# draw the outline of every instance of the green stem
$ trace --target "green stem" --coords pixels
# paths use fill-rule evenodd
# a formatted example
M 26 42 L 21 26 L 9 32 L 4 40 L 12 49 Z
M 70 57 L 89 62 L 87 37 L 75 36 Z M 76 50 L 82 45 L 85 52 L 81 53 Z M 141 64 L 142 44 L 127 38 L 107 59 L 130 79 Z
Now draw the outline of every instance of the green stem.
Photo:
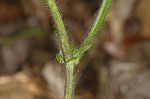
M 92 42 L 96 35 L 104 20 L 109 7 L 110 7 L 111 1 L 112 0 L 103 0 L 102 6 L 98 13 L 98 16 L 97 16 L 95 21 L 88 35 L 88 36 L 77 52 L 72 56 L 71 49 L 70 49 L 71 47 L 69 43 L 69 41 L 66 30 L 64 25 L 59 11 L 56 5 L 56 4 L 55 0 L 46 0 L 50 10 L 52 16 L 57 30 L 58 32 L 59 39 L 60 41 L 61 49 L 63 53 L 63 58 L 65 62 L 65 75 L 66 73 L 65 82 L 65 94 L 64 99 L 71 99 L 73 98 L 74 80 L 74 69 L 76 64 L 78 64 L 83 55 L 91 46 Z M 61 58 L 61 56 L 58 57 Z
M 90 48 L 93 41 L 96 36 L 96 34 L 97 34 L 99 30 L 102 25 L 103 22 L 105 18 L 109 8 L 111 4 L 112 0 L 103 0 L 102 5 L 99 11 L 98 10 L 98 14 L 95 20 L 89 33 L 88 32 L 88 37 L 86 38 L 84 42 L 79 49 L 75 54 L 74 57 L 78 57 L 77 58 L 76 64 L 78 64 L 80 60 L 86 51 Z
M 65 80 L 66 84 L 65 85 L 65 94 L 64 99 L 73 99 L 74 89 L 74 64 L 72 61 L 69 65 L 68 63 L 65 68 L 66 68 L 65 77 L 66 77 Z
M 55 0 L 46 0 L 49 7 L 49 9 L 53 18 L 55 25 L 58 33 L 59 41 L 60 39 L 60 44 L 63 54 L 65 61 L 69 60 L 71 57 L 70 46 L 69 41 L 65 27 L 61 16 L 57 6 Z
M 47 3 L 48 5 L 52 16 L 57 30 L 58 32 L 59 39 L 60 41 L 61 49 L 63 52 L 63 57 L 65 61 L 66 62 L 70 59 L 72 58 L 70 47 L 70 46 L 66 30 L 63 23 L 60 13 L 56 5 L 56 4 L 55 0 L 47 0 Z M 73 97 L 73 89 L 74 83 L 73 85 L 74 81 L 74 69 L 75 65 L 73 61 L 69 61 L 71 62 L 66 63 L 65 66 L 65 91 L 64 99 L 72 99 Z

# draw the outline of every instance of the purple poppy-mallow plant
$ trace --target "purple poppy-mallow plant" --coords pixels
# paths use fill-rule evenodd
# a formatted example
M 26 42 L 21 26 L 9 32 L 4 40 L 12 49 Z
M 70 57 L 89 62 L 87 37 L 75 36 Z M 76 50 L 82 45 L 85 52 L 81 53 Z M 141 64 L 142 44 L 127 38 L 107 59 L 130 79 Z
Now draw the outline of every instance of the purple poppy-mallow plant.
M 111 4 L 112 0 L 103 0 L 100 8 L 94 22 L 93 21 L 92 27 L 89 32 L 86 39 L 83 42 L 80 48 L 78 49 L 77 50 L 75 44 L 73 40 L 70 43 L 68 36 L 67 37 L 67 32 L 64 25 L 61 15 L 56 4 L 55 0 L 46 0 L 48 6 L 52 17 L 58 34 L 58 39 L 60 47 L 61 48 L 58 55 L 56 57 L 57 61 L 62 64 L 64 65 L 65 69 L 65 86 L 64 99 L 73 99 L 74 87 L 74 72 L 75 66 L 79 63 L 81 59 L 84 55 L 87 50 L 89 50 L 92 45 L 92 42 L 96 36 L 99 30 L 103 23 L 109 8 Z

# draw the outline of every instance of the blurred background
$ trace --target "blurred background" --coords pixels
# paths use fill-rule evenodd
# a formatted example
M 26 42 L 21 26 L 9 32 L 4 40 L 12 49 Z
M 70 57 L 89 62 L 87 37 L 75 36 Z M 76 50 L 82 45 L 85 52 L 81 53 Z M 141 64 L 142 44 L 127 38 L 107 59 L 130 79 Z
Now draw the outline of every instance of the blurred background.
M 150 19 L 150 0 L 112 0 L 113 2 L 105 21 L 93 44 L 92 48 L 88 51 L 76 68 L 75 91 L 75 99 L 150 99 L 150 69 Z M 63 66 L 57 63 L 55 57 L 58 52 L 59 48 L 56 32 L 52 18 L 44 1 L 45 0 L 0 0 L 0 99 L 63 99 L 64 83 L 64 70 Z M 64 22 L 70 39 L 74 39 L 77 47 L 79 47 L 85 38 L 101 4 L 102 0 L 56 0 L 63 16 Z

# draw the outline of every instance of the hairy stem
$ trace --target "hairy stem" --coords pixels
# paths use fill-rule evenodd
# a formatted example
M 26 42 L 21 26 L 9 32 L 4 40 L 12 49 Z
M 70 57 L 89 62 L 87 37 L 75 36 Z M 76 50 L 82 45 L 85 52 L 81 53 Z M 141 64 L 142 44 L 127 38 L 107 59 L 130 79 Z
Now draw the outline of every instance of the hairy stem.
M 63 54 L 65 61 L 69 60 L 71 57 L 70 46 L 69 41 L 65 27 L 61 16 L 57 6 L 55 0 L 46 0 L 49 7 L 49 9 L 53 18 L 55 26 L 57 30 L 60 44 L 62 52 L 63 52 Z
M 112 0 L 103 0 L 102 5 L 99 10 L 98 13 L 98 14 L 95 20 L 89 33 L 88 32 L 88 37 L 86 38 L 84 42 L 79 49 L 75 54 L 75 57 L 79 57 L 78 58 L 76 62 L 77 65 L 84 54 L 91 46 L 93 41 L 96 36 L 96 34 L 97 34 L 99 30 L 102 25 L 103 22 L 105 18 L 109 8 L 111 4 Z
M 71 99 L 73 98 L 74 82 L 74 71 L 75 65 L 79 63 L 80 60 L 84 54 L 91 46 L 92 42 L 100 28 L 104 20 L 111 3 L 111 0 L 103 0 L 103 2 L 101 8 L 98 12 L 98 14 L 94 23 L 93 24 L 91 29 L 89 33 L 88 32 L 88 36 L 79 49 L 80 50 L 77 50 L 75 54 L 72 54 L 72 50 L 70 49 L 75 49 L 74 46 L 74 44 L 72 44 L 73 46 L 72 48 L 71 45 L 70 45 L 66 30 L 63 22 L 59 11 L 56 4 L 55 0 L 46 0 L 50 10 L 52 16 L 57 30 L 58 32 L 59 39 L 63 56 L 63 59 L 62 58 L 60 53 L 58 57 L 60 59 L 58 60 L 64 60 L 65 70 L 65 84 L 65 94 L 64 99 Z
M 73 99 L 74 89 L 74 63 L 71 63 L 67 64 L 65 68 L 66 68 L 65 76 L 66 74 L 65 78 L 66 76 L 65 80 L 66 84 L 65 85 L 65 94 L 64 99 Z
M 70 46 L 66 30 L 64 26 L 64 24 L 61 17 L 60 13 L 56 5 L 56 4 L 55 0 L 47 0 L 47 3 L 48 5 L 52 16 L 57 30 L 58 32 L 59 39 L 60 41 L 61 49 L 63 52 L 63 57 L 66 63 L 70 58 L 71 59 L 72 57 L 70 47 Z M 74 83 L 73 85 L 74 81 L 74 68 L 75 66 L 73 61 L 69 62 L 65 64 L 65 75 L 66 73 L 65 78 L 65 92 L 64 99 L 72 99 L 73 97 L 73 89 Z

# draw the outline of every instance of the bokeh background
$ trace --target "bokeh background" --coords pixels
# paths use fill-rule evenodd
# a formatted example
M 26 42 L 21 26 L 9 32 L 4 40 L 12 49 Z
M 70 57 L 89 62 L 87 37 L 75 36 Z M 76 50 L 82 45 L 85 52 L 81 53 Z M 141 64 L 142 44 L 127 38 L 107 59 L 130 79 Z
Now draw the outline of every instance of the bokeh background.
M 103 25 L 95 40 L 94 40 L 92 48 L 85 54 L 82 60 L 75 70 L 76 74 L 75 85 L 75 99 L 150 99 L 150 74 L 149 70 L 150 62 L 150 6 L 150 0 L 112 0 L 113 2 Z M 64 83 L 64 70 L 63 66 L 57 63 L 55 57 L 59 50 L 59 46 L 57 38 L 56 31 L 51 15 L 48 10 L 48 8 L 44 0 L 0 0 L 0 99 L 63 99 Z M 70 40 L 74 39 L 78 48 L 86 37 L 89 30 L 98 10 L 101 5 L 102 0 L 56 0 L 62 15 Z

